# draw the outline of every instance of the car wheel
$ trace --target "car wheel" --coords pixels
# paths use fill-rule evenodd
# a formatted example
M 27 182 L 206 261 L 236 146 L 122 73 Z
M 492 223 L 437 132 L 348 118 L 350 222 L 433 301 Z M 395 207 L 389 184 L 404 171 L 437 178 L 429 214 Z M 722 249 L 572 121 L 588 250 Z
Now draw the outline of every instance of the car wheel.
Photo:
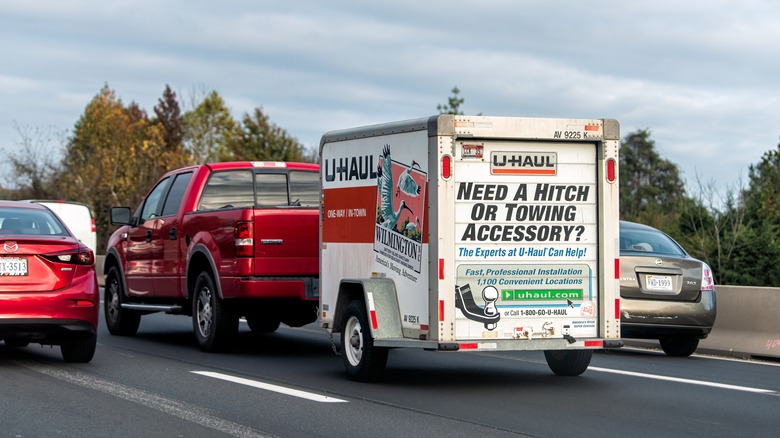
M 388 356 L 388 349 L 374 346 L 373 339 L 371 335 L 366 308 L 362 301 L 354 300 L 348 306 L 343 316 L 341 338 L 341 355 L 346 369 L 351 378 L 358 381 L 370 381 L 378 379 L 384 372 Z
M 132 310 L 122 308 L 122 304 L 124 300 L 124 292 L 118 268 L 113 265 L 109 270 L 106 276 L 104 299 L 104 315 L 106 324 L 109 332 L 113 335 L 128 336 L 136 334 L 140 324 L 141 314 Z
M 676 357 L 687 357 L 694 353 L 699 345 L 699 338 L 679 336 L 681 337 L 675 337 L 661 338 L 659 341 L 662 349 L 666 355 Z
M 224 350 L 235 337 L 238 330 L 238 317 L 227 309 L 218 295 L 214 282 L 210 274 L 202 271 L 197 277 L 192 302 L 193 306 L 192 319 L 196 340 L 201 350 L 207 352 L 214 352 Z
M 580 350 L 545 350 L 544 355 L 549 367 L 556 375 L 563 376 L 577 376 L 582 374 L 588 367 L 592 358 L 592 350 L 582 349 Z
M 94 334 L 88 338 L 72 341 L 61 344 L 60 348 L 62 357 L 65 362 L 74 363 L 86 363 L 92 360 L 96 349 L 97 334 Z
M 12 338 L 5 338 L 4 341 L 5 345 L 9 347 L 14 347 L 18 348 L 25 347 L 29 345 L 29 341 L 25 340 L 26 339 Z
M 280 325 L 280 320 L 268 314 L 268 312 L 259 312 L 246 315 L 245 317 L 248 325 L 252 332 L 257 333 L 272 333 L 276 331 Z

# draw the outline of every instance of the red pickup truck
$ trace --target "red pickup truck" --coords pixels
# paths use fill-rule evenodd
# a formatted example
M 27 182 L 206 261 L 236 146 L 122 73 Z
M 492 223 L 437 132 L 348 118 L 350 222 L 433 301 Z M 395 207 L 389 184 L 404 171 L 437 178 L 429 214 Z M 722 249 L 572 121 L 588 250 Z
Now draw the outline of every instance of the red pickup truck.
M 142 315 L 159 312 L 192 316 L 194 334 L 202 351 L 219 351 L 230 345 L 238 330 L 240 317 L 244 317 L 253 332 L 274 332 L 281 322 L 295 328 L 315 321 L 318 315 L 319 165 L 304 163 L 261 162 L 224 162 L 192 166 L 168 172 L 156 183 L 134 213 L 127 207 L 112 207 L 110 214 L 112 225 L 122 225 L 109 238 L 104 269 L 106 276 L 104 303 L 104 314 L 109 333 L 116 335 L 132 335 L 137 332 Z

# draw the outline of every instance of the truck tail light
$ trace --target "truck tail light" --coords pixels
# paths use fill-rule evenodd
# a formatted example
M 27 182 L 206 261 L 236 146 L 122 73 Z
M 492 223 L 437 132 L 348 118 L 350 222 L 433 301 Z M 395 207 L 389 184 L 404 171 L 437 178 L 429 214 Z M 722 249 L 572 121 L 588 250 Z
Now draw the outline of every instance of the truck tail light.
M 246 222 L 237 222 L 234 232 L 235 236 L 235 251 L 237 257 L 252 257 L 254 254 L 254 226 L 253 222 L 250 221 Z

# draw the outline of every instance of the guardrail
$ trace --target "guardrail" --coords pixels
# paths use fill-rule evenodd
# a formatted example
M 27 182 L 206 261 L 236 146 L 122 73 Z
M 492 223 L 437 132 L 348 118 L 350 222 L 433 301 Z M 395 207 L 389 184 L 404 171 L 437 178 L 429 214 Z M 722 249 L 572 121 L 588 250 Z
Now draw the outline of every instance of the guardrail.
M 700 342 L 697 352 L 742 358 L 751 357 L 780 358 L 780 288 L 731 286 L 716 286 L 717 316 L 713 330 L 708 337 Z M 95 259 L 100 286 L 104 285 L 103 267 L 105 256 L 99 255 Z M 657 342 L 642 340 L 626 340 L 627 345 L 658 346 Z

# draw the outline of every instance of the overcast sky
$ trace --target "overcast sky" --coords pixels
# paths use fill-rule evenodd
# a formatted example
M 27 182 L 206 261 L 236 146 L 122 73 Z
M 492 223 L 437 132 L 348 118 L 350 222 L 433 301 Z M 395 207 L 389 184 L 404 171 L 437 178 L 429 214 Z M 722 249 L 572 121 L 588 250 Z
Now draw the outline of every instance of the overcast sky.
M 337 0 L 211 0 L 1 0 L 0 5 L 0 150 L 20 151 L 20 131 L 70 132 L 89 102 L 106 83 L 125 104 L 136 102 L 151 115 L 167 83 L 186 107 L 199 90 L 216 90 L 226 101 L 236 119 L 260 106 L 272 121 L 308 147 L 316 148 L 324 131 L 429 116 L 459 87 L 466 114 L 539 117 L 614 118 L 621 123 L 621 135 L 648 127 L 662 157 L 677 163 L 690 190 L 696 186 L 696 178 L 730 185 L 747 178 L 748 166 L 757 163 L 765 152 L 777 148 L 780 127 L 780 2 L 767 0 L 559 1 L 486 0 L 462 1 L 401 0 L 380 2 Z

